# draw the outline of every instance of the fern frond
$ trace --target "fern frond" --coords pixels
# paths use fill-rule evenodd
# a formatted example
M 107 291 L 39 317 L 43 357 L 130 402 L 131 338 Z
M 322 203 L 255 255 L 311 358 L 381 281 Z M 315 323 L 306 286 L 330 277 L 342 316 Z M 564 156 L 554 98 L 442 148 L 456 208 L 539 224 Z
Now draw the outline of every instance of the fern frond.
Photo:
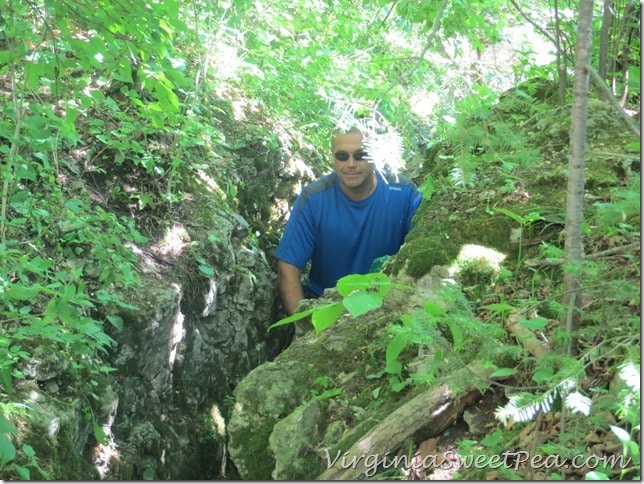
M 511 396 L 508 403 L 505 406 L 497 408 L 495 415 L 502 423 L 506 424 L 511 418 L 518 423 L 531 421 L 539 412 L 548 413 L 552 408 L 556 396 L 566 399 L 576 386 L 576 380 L 572 378 L 567 378 L 559 383 L 553 388 L 544 393 L 537 395 L 525 392 L 520 394 Z M 573 399 L 573 403 L 577 403 L 581 406 L 581 401 Z
M 335 127 L 334 129 L 344 132 L 348 132 L 356 123 L 356 115 L 358 108 L 355 104 L 347 100 L 345 100 L 336 98 L 329 101 L 330 107 L 330 112 L 329 116 Z
M 459 156 L 455 164 L 450 172 L 450 178 L 455 186 L 459 187 L 468 188 L 472 187 L 475 184 L 477 177 L 475 165 L 469 157 Z
M 633 363 L 629 361 L 619 367 L 619 376 L 632 391 L 636 392 L 640 392 L 640 368 Z
M 577 391 L 575 391 L 567 395 L 565 402 L 566 407 L 573 411 L 573 413 L 581 413 L 587 416 L 590 414 L 591 404 L 591 399 Z
M 551 244 L 544 242 L 543 241 L 539 247 L 539 249 L 542 255 L 547 258 L 559 259 L 564 257 L 564 250 Z

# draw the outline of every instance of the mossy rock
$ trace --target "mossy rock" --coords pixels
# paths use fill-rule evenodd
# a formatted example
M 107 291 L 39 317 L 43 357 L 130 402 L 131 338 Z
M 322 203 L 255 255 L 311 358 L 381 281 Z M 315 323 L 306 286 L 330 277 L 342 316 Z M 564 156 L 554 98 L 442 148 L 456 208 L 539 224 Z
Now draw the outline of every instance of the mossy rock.
M 514 254 L 518 248 L 511 240 L 511 231 L 518 225 L 508 217 L 492 214 L 480 208 L 479 196 L 482 192 L 473 190 L 468 194 L 460 194 L 446 190 L 427 201 L 422 203 L 414 219 L 414 228 L 390 265 L 393 274 L 398 274 L 404 269 L 404 273 L 416 279 L 420 278 L 426 274 L 435 266 L 449 265 L 457 256 L 461 248 L 467 244 L 477 244 L 495 249 L 507 255 Z

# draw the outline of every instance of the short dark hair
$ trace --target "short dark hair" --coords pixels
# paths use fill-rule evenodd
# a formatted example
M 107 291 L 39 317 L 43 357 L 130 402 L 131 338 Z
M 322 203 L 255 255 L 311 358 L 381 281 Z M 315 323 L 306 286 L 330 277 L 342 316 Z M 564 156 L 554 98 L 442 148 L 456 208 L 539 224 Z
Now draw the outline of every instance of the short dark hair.
M 363 135 L 364 138 L 364 132 L 358 127 L 354 125 L 355 126 L 353 126 L 347 130 L 348 129 L 343 129 L 339 127 L 334 128 L 332 133 L 331 146 L 331 147 L 333 151 L 334 143 L 336 136 L 341 135 L 352 133 L 358 133 Z

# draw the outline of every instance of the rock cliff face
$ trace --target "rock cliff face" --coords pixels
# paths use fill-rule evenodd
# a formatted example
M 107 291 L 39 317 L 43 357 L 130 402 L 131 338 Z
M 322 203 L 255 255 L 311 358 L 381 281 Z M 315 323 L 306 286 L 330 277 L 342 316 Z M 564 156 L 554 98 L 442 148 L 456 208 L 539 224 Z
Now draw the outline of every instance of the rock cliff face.
M 227 458 L 224 423 L 232 409 L 232 392 L 239 381 L 255 367 L 275 357 L 291 339 L 288 329 L 267 333 L 268 326 L 280 317 L 271 250 L 276 237 L 267 230 L 278 231 L 296 181 L 301 183 L 306 167 L 298 165 L 281 149 L 261 154 L 263 176 L 252 170 L 253 161 L 238 154 L 237 164 L 247 166 L 248 179 L 240 180 L 237 195 L 244 201 L 260 190 L 263 196 L 253 199 L 253 206 L 239 207 L 217 190 L 214 172 L 200 174 L 208 183 L 191 181 L 182 188 L 190 194 L 173 206 L 161 229 L 147 230 L 148 242 L 130 247 L 137 256 L 142 284 L 119 294 L 124 303 L 97 317 L 122 318 L 122 329 L 105 328 L 114 342 L 103 361 L 115 370 L 108 375 L 93 375 L 95 390 L 91 400 L 81 397 L 63 402 L 55 398 L 73 364 L 61 355 L 42 355 L 27 362 L 23 370 L 29 378 L 15 390 L 24 394 L 40 415 L 38 420 L 25 425 L 41 462 L 60 479 L 81 480 L 98 478 L 119 480 L 216 479 L 238 475 Z M 86 416 L 89 400 L 101 402 L 92 416 Z M 97 442 L 102 432 L 107 439 Z M 94 420 L 100 429 L 92 428 Z
M 95 395 L 100 404 L 93 417 L 108 440 L 98 444 L 92 422 L 83 413 L 87 407 L 81 395 L 70 401 L 54 398 L 73 364 L 61 355 L 36 353 L 23 370 L 30 377 L 15 390 L 24 393 L 38 418 L 29 424 L 36 452 L 60 478 L 77 479 L 219 479 L 237 472 L 226 464 L 226 440 L 223 424 L 231 409 L 230 395 L 238 382 L 255 367 L 273 358 L 284 348 L 290 335 L 287 331 L 267 332 L 268 326 L 277 318 L 278 304 L 274 271 L 239 214 L 232 215 L 206 204 L 166 230 L 164 235 L 147 247 L 132 247 L 139 257 L 143 273 L 141 283 L 134 292 L 123 293 L 123 307 L 114 307 L 110 315 L 122 318 L 122 329 L 110 329 L 114 342 L 105 363 L 115 369 L 109 376 L 95 377 Z M 208 261 L 198 262 L 190 248 L 199 244 Z M 203 273 L 198 266 L 204 262 L 209 266 Z
M 274 271 L 263 252 L 255 245 L 239 215 L 233 216 L 214 209 L 200 208 L 185 223 L 187 229 L 175 226 L 167 233 L 176 232 L 174 239 L 181 242 L 174 253 L 162 240 L 163 252 L 157 246 L 141 253 L 148 272 L 139 291 L 127 301 L 137 309 L 120 310 L 124 329 L 113 337 L 117 340 L 112 357 L 116 370 L 112 387 L 119 396 L 117 415 L 111 428 L 115 444 L 127 455 L 128 471 L 113 465 L 105 476 L 116 478 L 189 479 L 220 478 L 226 475 L 225 440 L 220 424 L 230 410 L 227 399 L 241 378 L 258 365 L 274 357 L 287 343 L 287 331 L 267 333 L 268 326 L 275 320 L 278 308 Z M 209 278 L 200 272 L 189 249 L 195 242 L 208 245 L 202 253 L 212 254 L 212 274 Z

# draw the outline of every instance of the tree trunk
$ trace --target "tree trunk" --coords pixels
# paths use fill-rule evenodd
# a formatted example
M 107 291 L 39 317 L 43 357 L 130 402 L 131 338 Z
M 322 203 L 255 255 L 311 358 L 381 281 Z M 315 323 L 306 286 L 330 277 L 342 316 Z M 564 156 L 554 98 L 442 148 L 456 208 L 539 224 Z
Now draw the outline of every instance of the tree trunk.
M 585 183 L 584 175 L 586 144 L 586 128 L 590 74 L 588 70 L 591 41 L 591 32 L 593 13 L 593 0 L 580 0 L 577 39 L 575 54 L 575 74 L 573 90 L 573 101 L 571 117 L 570 150 L 567 191 L 567 203 L 565 237 L 565 249 L 567 265 L 564 271 L 564 303 L 567 309 L 566 329 L 571 339 L 566 352 L 570 355 L 575 354 L 577 349 L 576 333 L 581 319 L 582 270 L 583 247 L 582 234 L 584 187 Z
M 631 0 L 628 5 L 624 16 L 624 20 L 623 39 L 619 64 L 621 68 L 621 77 L 623 85 L 621 96 L 621 106 L 625 108 L 629 91 L 629 64 L 631 49 L 631 44 L 636 30 L 636 26 L 639 22 L 638 16 L 636 16 L 635 7 L 635 3 Z M 639 52 L 639 47 L 636 51 Z
M 560 26 L 559 11 L 558 0 L 555 0 L 554 5 L 555 27 L 556 55 L 556 60 L 558 75 L 558 95 L 559 103 L 563 105 L 565 102 L 565 95 L 568 84 L 566 55 L 561 41 L 562 37 Z
M 613 12 L 614 0 L 605 0 L 603 14 L 602 23 L 600 33 L 599 60 L 598 58 L 598 72 L 601 78 L 606 82 L 608 69 L 608 53 L 610 38 L 610 32 L 614 15 Z

